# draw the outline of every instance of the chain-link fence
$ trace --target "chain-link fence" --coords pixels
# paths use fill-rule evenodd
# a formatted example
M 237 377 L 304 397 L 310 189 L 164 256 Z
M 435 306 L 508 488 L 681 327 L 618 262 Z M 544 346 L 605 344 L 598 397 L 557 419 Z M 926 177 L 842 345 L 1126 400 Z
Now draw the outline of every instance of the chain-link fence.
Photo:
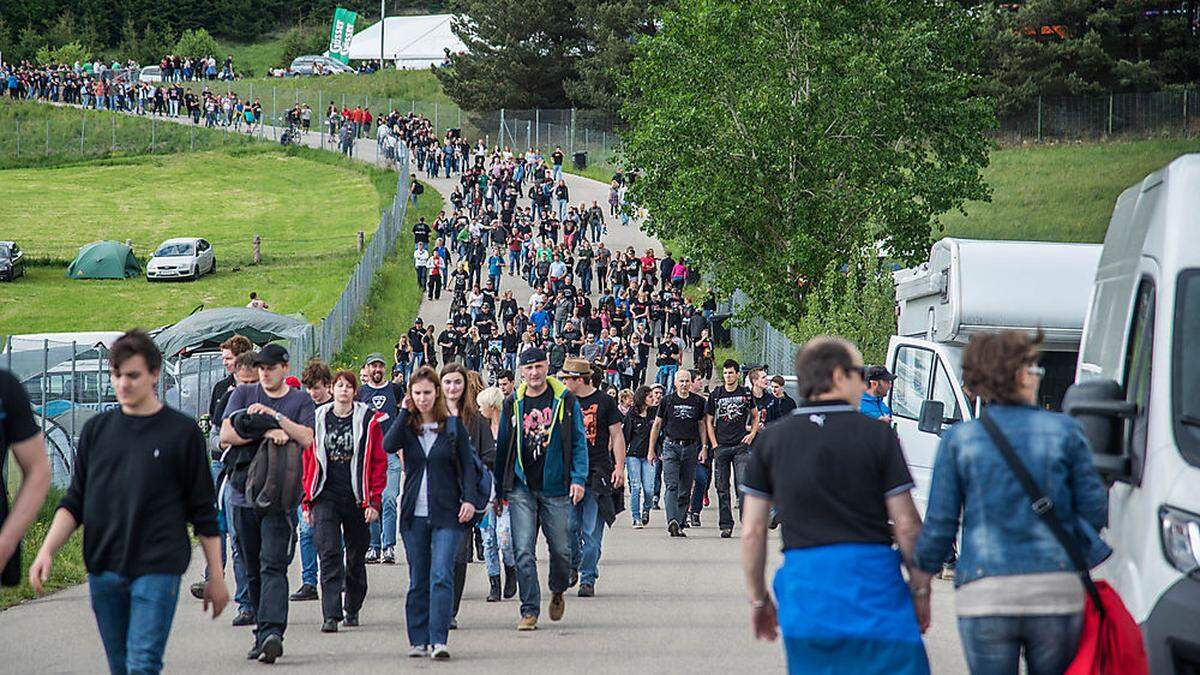
M 784 334 L 773 327 L 763 318 L 756 316 L 747 316 L 743 310 L 749 302 L 747 296 L 740 290 L 734 292 L 729 298 L 718 303 L 717 314 L 730 316 L 724 321 L 729 331 L 732 346 L 746 364 L 765 365 L 770 374 L 792 374 L 794 367 L 794 356 L 799 346 Z
M 1200 94 L 1184 90 L 1176 92 L 1129 93 L 1093 97 L 1039 97 L 1023 109 L 999 115 L 995 137 L 1005 143 L 1084 140 L 1096 140 L 1125 137 L 1193 137 L 1200 131 Z

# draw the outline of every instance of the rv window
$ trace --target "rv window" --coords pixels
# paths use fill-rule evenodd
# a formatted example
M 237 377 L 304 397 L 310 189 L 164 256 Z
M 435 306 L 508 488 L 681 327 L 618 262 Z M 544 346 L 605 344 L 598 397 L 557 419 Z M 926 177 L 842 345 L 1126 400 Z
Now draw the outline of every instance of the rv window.
M 1060 412 L 1062 408 L 1062 402 L 1067 389 L 1073 384 L 1078 356 L 1078 352 L 1043 352 L 1040 357 L 1039 363 L 1046 371 L 1042 379 L 1038 395 L 1038 403 L 1040 407 L 1051 411 Z
M 1139 484 L 1145 461 L 1149 414 L 1155 307 L 1155 287 L 1153 281 L 1144 278 L 1139 285 L 1133 310 L 1133 320 L 1126 352 L 1125 373 L 1126 400 L 1137 405 L 1137 415 L 1127 422 L 1126 437 L 1132 463 L 1131 472 L 1133 484 Z
M 943 426 L 963 420 L 961 412 L 953 385 L 953 381 L 944 364 L 939 357 L 933 381 L 931 399 L 942 402 L 944 406 L 943 419 Z
M 1200 351 L 1196 347 L 1200 342 L 1200 269 L 1185 270 L 1179 277 L 1175 310 L 1172 367 L 1172 397 L 1176 444 L 1186 461 L 1195 466 L 1200 466 Z
M 895 371 L 896 379 L 893 383 L 890 406 L 895 416 L 914 420 L 919 419 L 922 402 L 928 397 L 931 370 L 933 366 L 934 354 L 930 350 L 909 346 L 900 346 L 897 351 L 895 362 Z

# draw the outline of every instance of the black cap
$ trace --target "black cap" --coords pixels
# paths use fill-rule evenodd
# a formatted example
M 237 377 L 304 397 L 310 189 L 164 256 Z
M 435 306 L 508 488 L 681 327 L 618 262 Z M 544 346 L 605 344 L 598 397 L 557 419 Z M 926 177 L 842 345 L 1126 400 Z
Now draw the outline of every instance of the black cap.
M 879 365 L 872 365 L 865 368 L 865 381 L 877 381 L 881 380 L 890 382 L 895 380 L 896 376 L 891 373 L 885 366 Z
M 531 347 L 520 354 L 519 359 L 519 365 L 524 366 L 548 360 L 546 352 L 538 347 Z
M 289 362 L 289 355 L 287 350 L 279 344 L 268 344 L 258 353 L 255 361 L 256 365 L 274 365 Z

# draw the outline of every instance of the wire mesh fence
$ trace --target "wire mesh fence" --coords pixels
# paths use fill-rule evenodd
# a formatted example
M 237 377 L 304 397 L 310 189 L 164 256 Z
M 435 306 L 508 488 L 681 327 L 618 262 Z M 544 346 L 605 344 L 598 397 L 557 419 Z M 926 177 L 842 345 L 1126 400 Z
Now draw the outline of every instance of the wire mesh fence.
M 749 302 L 748 297 L 740 290 L 735 292 L 728 298 L 719 302 L 717 312 L 729 316 L 727 320 L 732 346 L 746 364 L 764 365 L 770 374 L 791 374 L 793 370 L 793 361 L 798 345 L 759 316 L 750 316 L 744 311 Z

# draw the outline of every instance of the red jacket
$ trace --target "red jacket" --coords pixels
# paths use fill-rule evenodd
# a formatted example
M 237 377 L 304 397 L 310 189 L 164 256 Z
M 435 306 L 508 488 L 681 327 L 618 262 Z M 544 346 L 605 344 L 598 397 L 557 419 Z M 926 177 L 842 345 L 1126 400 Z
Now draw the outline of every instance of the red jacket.
M 381 496 L 387 480 L 387 457 L 383 447 L 383 435 L 381 423 L 388 417 L 385 413 L 373 411 L 367 404 L 356 401 L 353 405 L 353 430 L 355 451 L 351 467 L 351 482 L 359 507 L 381 510 Z M 324 486 L 326 461 L 324 446 L 326 413 L 333 407 L 331 401 L 316 408 L 315 415 L 314 443 L 302 453 L 303 472 L 302 477 L 302 509 L 310 510 L 312 500 L 319 496 Z

